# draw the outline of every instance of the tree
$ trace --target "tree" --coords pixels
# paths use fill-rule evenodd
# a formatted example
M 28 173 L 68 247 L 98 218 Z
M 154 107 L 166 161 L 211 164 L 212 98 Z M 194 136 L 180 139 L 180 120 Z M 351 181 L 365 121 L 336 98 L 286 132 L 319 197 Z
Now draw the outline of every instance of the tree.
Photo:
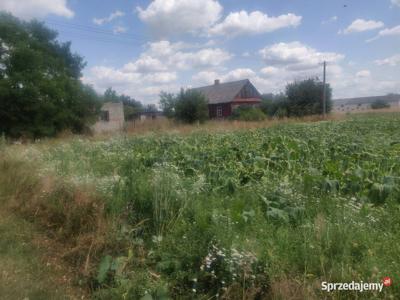
M 323 82 L 322 82 L 315 78 L 311 78 L 306 80 L 300 81 L 296 81 L 287 85 L 286 88 L 287 108 L 287 112 L 289 116 L 300 116 L 316 114 L 322 114 L 323 110 Z M 330 112 L 332 107 L 332 102 L 331 98 L 332 94 L 332 90 L 328 84 L 326 84 L 326 112 Z
M 154 113 L 158 112 L 158 110 L 155 104 L 148 104 L 147 106 L 146 104 L 145 111 L 149 113 Z
M 160 101 L 159 103 L 164 115 L 168 118 L 174 118 L 175 116 L 175 108 L 177 100 L 177 98 L 171 93 L 161 92 L 160 95 Z
M 108 88 L 104 93 L 103 98 L 103 102 L 121 102 L 123 103 L 125 120 L 132 120 L 136 119 L 143 110 L 143 106 L 142 103 L 134 99 L 129 96 L 122 94 L 123 95 L 118 95 L 116 91 L 111 88 Z
M 208 117 L 208 104 L 206 99 L 203 94 L 202 94 L 197 91 L 188 89 L 188 90 L 181 89 L 180 93 L 177 95 L 170 94 L 163 92 L 160 95 L 160 105 L 165 115 L 170 118 L 186 123 L 193 123 L 197 121 L 204 122 Z
M 377 109 L 390 108 L 390 104 L 388 104 L 385 100 L 379 99 L 375 100 L 371 105 L 372 110 L 373 109 Z
M 193 123 L 197 121 L 200 122 L 204 122 L 208 117 L 208 104 L 206 98 L 202 94 L 197 91 L 191 90 L 186 90 L 186 91 L 182 89 L 178 95 L 175 107 L 175 116 L 177 120 L 187 123 Z
M 56 40 L 57 36 L 56 32 L 47 28 L 44 24 L 36 21 L 24 22 L 8 14 L 0 13 L 0 132 L 12 137 L 25 136 L 35 138 L 43 136 L 53 136 L 59 132 L 68 129 L 78 133 L 83 131 L 88 124 L 95 121 L 99 107 L 98 97 L 92 88 L 83 84 L 80 80 L 82 70 L 85 65 L 83 58 L 76 54 L 71 52 L 70 43 L 61 43 Z
M 262 97 L 262 101 L 260 107 L 261 110 L 267 115 L 271 117 L 279 117 L 279 118 L 288 116 L 287 115 L 287 105 L 288 105 L 286 96 L 281 93 L 276 95 L 272 94 L 263 94 Z

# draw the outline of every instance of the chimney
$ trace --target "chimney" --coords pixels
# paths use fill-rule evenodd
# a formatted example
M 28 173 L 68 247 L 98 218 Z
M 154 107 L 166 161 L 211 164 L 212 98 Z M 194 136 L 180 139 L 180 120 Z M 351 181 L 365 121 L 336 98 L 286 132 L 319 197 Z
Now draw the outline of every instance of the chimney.
M 220 80 L 219 79 L 215 79 L 214 83 L 215 85 L 219 85 L 220 84 Z

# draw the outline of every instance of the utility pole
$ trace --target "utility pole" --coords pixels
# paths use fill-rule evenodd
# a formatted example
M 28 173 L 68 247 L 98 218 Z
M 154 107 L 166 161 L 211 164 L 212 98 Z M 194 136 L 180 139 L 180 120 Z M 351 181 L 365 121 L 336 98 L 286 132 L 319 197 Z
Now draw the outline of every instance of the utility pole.
M 323 117 L 325 120 L 326 116 L 326 61 L 324 61 L 323 64 Z

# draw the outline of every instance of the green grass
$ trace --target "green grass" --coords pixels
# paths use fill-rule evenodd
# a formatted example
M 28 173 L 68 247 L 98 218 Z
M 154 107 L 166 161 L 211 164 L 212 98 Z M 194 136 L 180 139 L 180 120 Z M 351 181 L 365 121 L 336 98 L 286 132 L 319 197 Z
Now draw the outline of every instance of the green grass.
M 105 141 L 90 141 L 79 139 L 58 143 L 42 143 L 24 148 L 22 159 L 35 161 L 39 175 L 53 172 L 66 181 L 93 187 L 103 199 L 108 215 L 120 224 L 118 239 L 123 240 L 126 246 L 117 251 L 110 251 L 100 263 L 94 294 L 98 299 L 121 298 L 137 299 L 147 295 L 157 299 L 170 297 L 184 299 L 214 299 L 218 296 L 233 299 L 288 298 L 296 289 L 298 298 L 355 298 L 355 292 L 339 292 L 327 294 L 320 290 L 322 281 L 337 282 L 363 281 L 380 282 L 383 277 L 390 276 L 395 283 L 380 295 L 372 292 L 361 294 L 362 298 L 400 298 L 400 189 L 400 115 L 394 114 L 357 116 L 339 121 L 281 125 L 270 128 L 226 133 L 197 132 L 187 136 L 171 135 L 148 135 L 141 137 L 120 137 Z
M 55 299 L 71 299 L 71 293 L 62 285 L 58 279 L 63 275 L 54 270 L 54 266 L 47 264 L 43 253 L 33 245 L 33 240 L 39 238 L 34 231 L 31 224 L 17 217 L 9 215 L 4 215 L 2 212 L 0 223 L 0 263 L 1 267 L 0 276 L 0 299 L 28 299 L 32 300 Z

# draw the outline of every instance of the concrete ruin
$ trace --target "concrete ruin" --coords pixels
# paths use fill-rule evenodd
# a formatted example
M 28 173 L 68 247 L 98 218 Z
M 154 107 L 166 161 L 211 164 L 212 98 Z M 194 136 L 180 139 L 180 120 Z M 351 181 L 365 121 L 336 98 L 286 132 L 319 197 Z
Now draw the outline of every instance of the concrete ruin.
M 100 113 L 99 120 L 93 125 L 92 129 L 95 133 L 99 133 L 114 132 L 123 130 L 125 123 L 123 103 L 105 102 L 102 107 Z

